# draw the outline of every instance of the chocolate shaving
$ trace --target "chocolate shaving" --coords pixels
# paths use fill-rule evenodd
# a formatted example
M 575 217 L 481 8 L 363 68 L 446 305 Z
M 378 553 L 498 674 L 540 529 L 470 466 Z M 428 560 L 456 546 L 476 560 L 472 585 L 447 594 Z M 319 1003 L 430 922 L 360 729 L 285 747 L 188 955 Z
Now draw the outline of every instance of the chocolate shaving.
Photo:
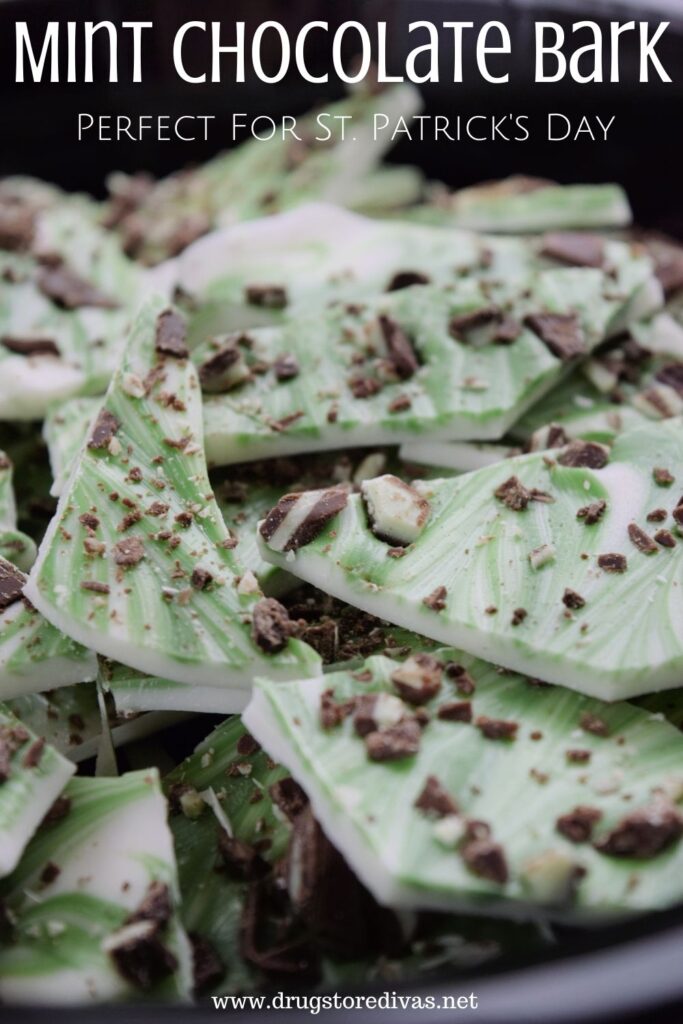
M 203 392 L 209 393 L 222 393 L 228 391 L 234 386 L 235 382 L 230 372 L 235 364 L 239 362 L 241 355 L 237 346 L 240 339 L 232 339 L 231 341 L 203 362 L 198 369 L 198 373 Z
M 97 580 L 81 580 L 81 590 L 87 590 L 94 594 L 109 594 L 111 591 L 108 583 L 101 583 Z
M 186 359 L 190 356 L 187 344 L 187 331 L 185 319 L 178 313 L 170 309 L 160 313 L 156 320 L 155 350 L 159 355 L 179 359 Z
M 432 815 L 438 818 L 458 814 L 459 810 L 458 805 L 442 785 L 436 776 L 429 775 L 423 788 L 414 803 L 414 807 L 428 815 Z
M 106 449 L 114 436 L 116 435 L 121 425 L 117 417 L 104 407 L 99 413 L 91 432 L 87 447 L 92 450 L 99 450 Z
M 398 323 L 386 315 L 379 315 L 379 322 L 380 329 L 386 346 L 389 360 L 396 373 L 402 381 L 408 379 L 419 369 L 419 362 L 411 341 Z
M 297 625 L 291 621 L 285 607 L 273 598 L 263 598 L 254 605 L 252 616 L 252 626 L 251 633 L 254 643 L 268 654 L 274 654 L 284 649 L 290 637 L 296 633 Z
M 525 318 L 524 322 L 546 345 L 552 354 L 562 361 L 570 360 L 585 353 L 585 340 L 577 316 L 573 314 L 558 314 L 543 313 L 529 315 Z

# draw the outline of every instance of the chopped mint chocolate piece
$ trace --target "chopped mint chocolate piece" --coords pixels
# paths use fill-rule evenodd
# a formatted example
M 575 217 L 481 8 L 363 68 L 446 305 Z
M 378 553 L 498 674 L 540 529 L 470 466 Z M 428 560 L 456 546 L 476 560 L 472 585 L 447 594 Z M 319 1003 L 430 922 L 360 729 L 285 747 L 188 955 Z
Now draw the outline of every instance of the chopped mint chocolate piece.
M 475 717 L 455 720 L 439 713 L 453 702 L 454 689 L 448 678 L 424 707 L 430 716 L 419 732 L 419 754 L 395 760 L 369 760 L 364 739 L 347 716 L 331 730 L 320 720 L 319 699 L 326 690 L 341 704 L 394 699 L 396 663 L 384 657 L 368 658 L 362 683 L 353 672 L 337 672 L 321 680 L 279 683 L 258 679 L 243 721 L 266 752 L 285 765 L 304 789 L 325 832 L 380 903 L 394 907 L 480 912 L 493 916 L 533 916 L 587 922 L 674 905 L 683 895 L 681 813 L 683 737 L 673 725 L 627 702 L 607 705 L 560 688 L 530 686 L 528 680 L 450 648 L 433 654 L 442 664 L 459 663 L 477 683 L 472 700 Z M 582 758 L 574 757 L 578 722 L 589 715 L 608 724 L 608 735 L 582 734 Z M 516 738 L 492 740 L 483 723 L 502 723 Z M 390 742 L 397 725 L 387 724 L 370 734 Z
M 178 893 L 173 843 L 166 821 L 166 808 L 155 768 L 110 779 L 73 778 L 63 793 L 70 803 L 66 814 L 45 822 L 30 843 L 14 873 L 0 884 L 0 894 L 14 924 L 8 942 L 0 941 L 0 994 L 4 1002 L 57 1005 L 127 1000 L 186 1001 L 192 989 L 190 945 L 177 917 Z
M 27 591 L 30 599 L 50 620 L 104 656 L 118 659 L 143 672 L 185 685 L 174 688 L 175 710 L 193 710 L 192 686 L 213 689 L 217 710 L 235 710 L 244 704 L 253 672 L 268 662 L 274 674 L 316 673 L 319 662 L 312 649 L 293 638 L 277 654 L 265 655 L 252 639 L 250 621 L 260 597 L 257 586 L 248 591 L 238 585 L 243 572 L 230 547 L 230 537 L 208 482 L 202 446 L 201 396 L 194 366 L 180 354 L 176 342 L 180 329 L 161 300 L 150 300 L 135 321 L 124 359 L 110 386 L 88 444 L 81 448 L 54 520 L 43 543 Z M 191 584 L 197 567 L 211 574 L 212 586 L 199 589 Z M 128 386 L 132 378 L 148 381 L 142 395 Z M 85 512 L 95 516 L 100 524 L 95 531 L 80 519 Z M 162 352 L 157 345 L 161 331 L 165 339 Z
M 682 476 L 680 421 L 673 421 L 639 428 L 617 438 L 607 463 L 604 448 L 580 442 L 559 450 L 551 460 L 543 452 L 520 456 L 457 478 L 416 485 L 430 505 L 429 525 L 399 559 L 386 558 L 386 545 L 374 535 L 360 495 L 350 495 L 346 507 L 315 539 L 286 558 L 261 538 L 262 555 L 295 575 L 364 610 L 442 642 L 452 642 L 507 667 L 612 701 L 679 685 L 683 668 L 683 637 L 674 624 L 677 595 L 683 585 L 683 546 L 635 545 L 633 523 L 647 536 L 646 517 L 653 508 L 661 508 L 676 531 L 683 516 L 676 489 L 660 489 L 653 478 L 653 467 L 667 465 L 674 476 Z M 441 585 L 447 589 L 446 607 L 436 615 L 422 600 Z M 554 556 L 539 572 L 527 555 L 550 543 Z M 588 527 L 584 511 L 604 501 Z

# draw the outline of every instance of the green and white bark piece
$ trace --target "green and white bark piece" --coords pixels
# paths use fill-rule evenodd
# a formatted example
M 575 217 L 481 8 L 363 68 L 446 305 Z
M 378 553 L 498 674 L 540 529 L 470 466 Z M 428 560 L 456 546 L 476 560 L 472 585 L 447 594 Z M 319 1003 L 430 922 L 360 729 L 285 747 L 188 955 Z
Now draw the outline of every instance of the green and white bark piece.
M 56 629 L 37 610 L 24 602 L 17 592 L 9 604 L 3 599 L 4 608 L 0 612 L 0 697 L 4 700 L 91 680 L 96 677 L 96 661 L 93 654 Z M 20 584 L 27 579 L 18 569 L 0 557 L 0 576 L 8 575 Z
M 552 182 L 520 176 L 513 176 L 504 180 L 476 185 L 450 193 L 437 187 L 431 204 L 420 207 L 408 214 L 421 221 L 445 227 L 455 227 L 497 233 L 531 233 L 554 230 L 607 229 L 624 228 L 632 223 L 632 215 L 627 196 L 621 186 L 614 184 L 587 184 L 559 185 Z
M 681 800 L 683 738 L 674 727 L 627 703 L 607 705 L 560 688 L 545 688 L 450 648 L 438 653 L 437 665 L 458 666 L 455 670 L 437 668 L 437 689 L 421 699 L 422 726 L 417 726 L 409 692 L 401 688 L 401 666 L 381 656 L 367 660 L 363 674 L 342 672 L 319 680 L 275 684 L 259 678 L 243 721 L 271 756 L 286 765 L 307 793 L 324 831 L 380 902 L 400 907 L 463 911 L 521 918 L 539 916 L 590 923 L 622 913 L 663 908 L 683 899 L 683 846 L 680 842 L 683 820 L 675 801 Z M 645 856 L 645 844 L 622 848 L 624 856 L 614 856 L 614 838 L 631 812 L 648 820 L 640 837 L 658 835 Z M 558 820 L 576 809 L 588 810 L 587 834 L 570 839 Z M 397 732 L 414 733 L 412 753 L 397 753 Z M 338 723 L 323 725 L 321 706 L 340 708 Z M 439 785 L 436 793 L 423 794 L 430 776 Z M 457 686 L 468 683 L 466 702 Z M 434 664 L 427 666 L 433 683 Z
M 112 196 L 108 220 L 120 233 L 126 251 L 145 264 L 156 264 L 179 253 L 191 242 L 215 226 L 259 218 L 317 199 L 345 205 L 356 202 L 359 183 L 376 167 L 391 144 L 391 138 L 375 138 L 374 115 L 380 111 L 391 118 L 410 117 L 423 106 L 418 90 L 409 85 L 401 85 L 376 94 L 362 91 L 298 119 L 297 132 L 301 139 L 283 138 L 276 131 L 271 140 L 254 139 L 216 157 L 194 170 L 177 173 L 155 184 L 118 174 L 109 179 Z M 352 117 L 345 122 L 343 138 L 338 117 Z
M 398 215 L 418 203 L 424 196 L 426 184 L 423 173 L 417 168 L 409 165 L 396 165 L 386 164 L 372 171 L 359 181 L 345 205 L 349 208 L 368 216 L 386 216 L 390 214 Z
M 194 353 L 205 393 L 204 416 L 205 442 L 209 466 L 318 450 L 393 444 L 421 439 L 490 440 L 501 437 L 522 412 L 556 383 L 575 361 L 589 354 L 602 340 L 624 329 L 639 314 L 643 297 L 652 284 L 649 263 L 618 245 L 614 252 L 617 287 L 598 269 L 555 269 L 530 273 L 520 279 L 489 281 L 464 280 L 450 288 L 415 287 L 360 304 L 340 304 L 282 325 L 213 339 Z M 557 325 L 568 334 L 559 345 L 542 340 L 543 324 Z M 504 345 L 494 340 L 497 329 L 514 331 L 514 339 Z M 222 368 L 229 360 L 231 377 L 227 379 Z M 534 319 L 541 312 L 551 319 Z
M 50 408 L 45 418 L 43 426 L 43 436 L 48 449 L 53 479 L 51 494 L 55 497 L 59 497 L 67 481 L 73 464 L 89 433 L 89 429 L 96 418 L 102 405 L 101 397 L 80 397 L 71 399 Z
M 193 710 L 192 686 L 208 688 L 215 694 L 216 711 L 236 710 L 244 705 L 252 675 L 266 665 L 276 675 L 316 673 L 319 663 L 312 649 L 283 635 L 273 640 L 270 654 L 257 644 L 258 632 L 250 620 L 262 596 L 257 587 L 239 586 L 245 572 L 230 549 L 233 544 L 211 491 L 203 451 L 201 396 L 195 371 L 184 347 L 182 318 L 166 309 L 162 299 L 150 299 L 136 319 L 123 360 L 113 379 L 89 441 L 83 446 L 40 552 L 27 589 L 27 596 L 54 624 L 99 653 L 150 674 L 185 684 L 189 710 Z
M 415 485 L 407 494 L 406 522 L 419 530 L 416 540 L 392 535 L 392 490 L 385 477 L 365 485 L 367 501 L 359 494 L 349 496 L 345 509 L 327 521 L 308 544 L 305 525 L 292 532 L 298 502 L 280 504 L 286 514 L 274 533 L 275 518 L 261 527 L 263 555 L 303 579 L 373 614 L 507 667 L 611 701 L 678 686 L 683 673 L 683 636 L 677 624 L 683 611 L 683 553 L 679 481 L 683 480 L 680 419 L 642 427 L 620 436 L 611 450 L 581 441 L 552 452 L 523 455 L 458 478 Z M 402 557 L 388 557 L 399 543 Z
M 75 769 L 55 748 L 48 744 L 15 716 L 7 705 L 0 704 L 0 833 L 2 837 L 0 844 L 0 879 L 14 870 L 25 848 L 44 817 L 65 786 Z
M 9 939 L 0 945 L 0 997 L 4 1002 L 58 1005 L 128 1000 L 181 1001 L 188 999 L 193 988 L 190 945 L 176 915 L 179 897 L 172 837 L 166 822 L 166 805 L 155 769 L 114 778 L 74 778 L 63 793 L 68 800 L 63 817 L 39 830 L 12 876 L 0 886 L 0 891 L 11 925 Z M 157 917 L 148 905 L 156 895 Z
M 36 550 L 35 542 L 28 536 L 17 529 L 17 511 L 13 485 L 13 477 L 14 469 L 12 461 L 4 452 L 0 450 L 0 557 L 10 561 L 23 571 L 28 571 L 35 560 Z

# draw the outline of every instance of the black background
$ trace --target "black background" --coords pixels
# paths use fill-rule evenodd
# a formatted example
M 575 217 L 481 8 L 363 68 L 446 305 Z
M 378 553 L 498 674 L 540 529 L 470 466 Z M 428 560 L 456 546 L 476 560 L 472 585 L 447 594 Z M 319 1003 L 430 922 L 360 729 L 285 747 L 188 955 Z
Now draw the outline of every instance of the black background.
M 529 114 L 533 141 L 522 143 L 401 141 L 389 159 L 419 164 L 429 176 L 457 186 L 520 171 L 564 181 L 619 181 L 627 188 L 640 223 L 665 228 L 683 237 L 683 208 L 681 124 L 683 93 L 679 70 L 683 62 L 683 0 L 679 24 L 672 23 L 656 49 L 674 82 L 638 84 L 638 49 L 633 41 L 621 55 L 621 83 L 580 86 L 570 80 L 547 85 L 533 83 L 533 19 L 558 21 L 565 26 L 586 16 L 601 21 L 588 4 L 564 4 L 560 11 L 545 3 L 531 9 L 528 3 L 445 0 L 192 0 L 7 0 L 0 5 L 0 104 L 3 138 L 0 173 L 33 173 L 69 187 L 101 192 L 106 171 L 148 169 L 158 175 L 202 160 L 229 144 L 227 128 L 232 111 L 270 115 L 295 114 L 343 95 L 343 86 L 333 78 L 328 85 L 307 85 L 294 70 L 282 83 L 267 86 L 254 77 L 242 85 L 234 85 L 228 60 L 222 84 L 189 85 L 178 77 L 172 63 L 172 43 L 177 28 L 187 20 L 222 21 L 227 42 L 235 20 L 245 20 L 248 34 L 264 19 L 280 20 L 292 35 L 310 19 L 323 19 L 334 25 L 353 18 L 372 26 L 382 19 L 389 23 L 389 71 L 401 71 L 409 47 L 407 29 L 410 20 L 466 20 L 478 25 L 493 18 L 505 21 L 512 37 L 512 56 L 504 58 L 512 77 L 508 85 L 488 85 L 477 74 L 472 46 L 465 56 L 464 84 L 453 85 L 449 47 L 445 43 L 442 82 L 422 87 L 427 114 Z M 108 66 L 105 48 L 100 49 L 94 84 L 14 84 L 14 21 L 27 20 L 37 47 L 47 20 L 152 20 L 155 28 L 144 32 L 143 83 L 131 84 L 129 32 L 119 33 L 121 83 L 105 83 Z M 157 142 L 150 132 L 145 142 L 98 142 L 94 137 L 77 142 L 77 112 L 100 114 L 215 113 L 208 143 Z M 545 117 L 551 109 L 577 119 L 583 114 L 617 115 L 607 143 L 586 141 L 552 143 L 545 140 Z M 208 35 L 194 31 L 185 38 L 190 71 L 210 69 Z M 312 70 L 318 73 L 329 66 L 329 50 L 320 44 Z M 610 16 L 622 20 L 639 15 L 637 9 L 629 14 L 617 1 Z M 650 10 L 649 21 L 660 21 Z

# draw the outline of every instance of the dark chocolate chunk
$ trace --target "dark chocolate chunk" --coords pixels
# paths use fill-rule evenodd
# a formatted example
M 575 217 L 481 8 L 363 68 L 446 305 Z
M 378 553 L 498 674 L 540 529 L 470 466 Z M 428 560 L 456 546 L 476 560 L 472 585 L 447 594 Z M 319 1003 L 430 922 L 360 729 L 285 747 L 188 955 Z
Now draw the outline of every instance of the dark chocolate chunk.
M 411 341 L 398 323 L 386 315 L 379 315 L 379 325 L 387 350 L 388 358 L 399 378 L 403 380 L 409 379 L 419 368 L 419 362 Z
M 570 360 L 585 353 L 585 343 L 582 329 L 575 314 L 560 314 L 543 313 L 529 315 L 525 318 L 524 322 L 546 345 L 552 354 L 562 361 Z
M 569 609 L 576 610 L 583 608 L 585 605 L 585 599 L 575 591 L 569 588 L 565 588 L 565 590 L 562 599 L 563 604 Z
M 600 268 L 603 264 L 604 260 L 604 240 L 598 236 L 586 233 L 570 232 L 553 232 L 543 236 L 540 254 L 570 266 Z
M 225 975 L 226 968 L 217 950 L 209 940 L 192 931 L 188 936 L 192 949 L 193 971 L 193 991 L 196 996 L 200 996 L 215 988 Z
M 655 376 L 658 381 L 674 389 L 678 394 L 683 396 L 683 362 L 669 364 L 657 371 Z
M 588 733 L 601 737 L 607 737 L 609 734 L 609 725 L 600 717 L 590 712 L 582 712 L 579 723 L 581 728 Z
M 213 581 L 213 574 L 206 569 L 201 567 L 195 567 L 191 575 L 190 582 L 192 587 L 197 590 L 204 590 L 208 588 Z
M 58 878 L 61 873 L 61 869 L 58 865 L 51 861 L 48 861 L 44 867 L 40 875 L 40 882 L 42 886 L 48 886 Z
M 269 795 L 278 808 L 284 813 L 288 820 L 293 821 L 307 808 L 309 802 L 306 794 L 300 785 L 292 777 L 288 776 L 270 785 L 269 790 Z
M 124 567 L 131 567 L 137 565 L 145 556 L 144 542 L 141 538 L 134 536 L 121 540 L 114 545 L 114 560 L 116 565 Z
M 410 396 L 406 394 L 399 394 L 390 401 L 387 408 L 390 413 L 397 413 L 409 410 L 412 406 L 412 400 Z
M 274 654 L 284 649 L 289 639 L 297 630 L 297 625 L 290 620 L 288 612 L 282 604 L 273 598 L 263 598 L 255 604 L 252 613 L 252 626 L 251 633 L 254 643 L 268 654 Z
M 431 610 L 439 612 L 445 609 L 447 602 L 447 588 L 443 585 L 438 587 L 423 599 L 423 604 Z
M 582 519 L 585 525 L 593 525 L 601 520 L 607 508 L 607 503 L 604 499 L 600 499 L 592 503 L 579 509 L 576 514 L 577 519 Z
M 624 555 L 617 553 L 607 553 L 599 555 L 597 561 L 600 568 L 607 572 L 614 573 L 624 573 L 627 569 L 627 560 Z
M 475 720 L 475 724 L 485 738 L 493 740 L 511 740 L 515 739 L 519 727 L 517 722 L 513 721 L 491 718 L 487 716 L 480 716 Z
M 655 533 L 654 538 L 657 544 L 667 548 L 672 548 L 676 546 L 676 541 L 671 532 L 665 529 L 660 529 Z
M 207 359 L 199 367 L 198 372 L 202 390 L 207 393 L 222 393 L 231 389 L 235 383 L 231 370 L 235 364 L 239 362 L 241 354 L 238 348 L 238 339 L 231 339 L 229 343 Z
M 245 881 L 261 878 L 268 873 L 269 867 L 254 847 L 234 836 L 230 836 L 223 828 L 218 831 L 218 851 L 222 867 L 233 877 Z
M 366 747 L 370 760 L 378 762 L 399 760 L 417 754 L 420 744 L 421 730 L 419 724 L 413 719 L 406 719 L 384 730 L 369 733 L 365 738 Z
M 88 441 L 88 448 L 95 450 L 99 450 L 106 449 L 113 438 L 119 430 L 121 425 L 117 417 L 105 408 L 102 408 L 92 429 L 90 437 Z
M 12 563 L 0 558 L 0 612 L 4 612 L 7 608 L 21 600 L 23 596 L 23 589 L 26 584 L 27 579 L 22 572 L 15 567 Z
M 89 282 L 83 279 L 63 265 L 44 267 L 39 273 L 37 279 L 37 286 L 41 292 L 59 307 L 70 310 L 86 307 L 94 307 L 106 309 L 116 309 L 120 304 L 105 294 Z
M 236 747 L 238 753 L 242 756 L 250 756 L 257 753 L 261 750 L 261 746 L 255 738 L 250 733 L 245 732 L 238 741 Z
M 470 840 L 462 847 L 462 857 L 467 867 L 473 874 L 501 885 L 505 884 L 509 878 L 507 862 L 502 846 L 487 838 Z
M 634 545 L 642 552 L 646 554 L 650 554 L 654 553 L 658 550 L 657 545 L 651 537 L 635 523 L 630 523 L 628 527 L 628 535 Z
M 246 287 L 245 292 L 246 302 L 251 305 L 263 308 L 275 310 L 284 309 L 288 303 L 288 299 L 286 290 L 283 286 L 268 284 L 254 284 Z
M 345 508 L 348 500 L 348 492 L 343 488 L 330 488 L 320 492 L 317 500 L 312 506 L 302 522 L 297 525 L 282 550 L 286 552 L 296 550 L 308 544 L 321 533 L 329 521 Z M 266 541 L 270 540 L 305 492 L 297 492 L 284 496 L 268 514 L 260 527 L 260 534 Z
M 442 662 L 431 655 L 423 653 L 419 653 L 410 657 L 399 667 L 391 673 L 391 682 L 403 700 L 413 705 L 421 705 L 432 699 L 440 691 L 443 666 Z
M 522 324 L 511 316 L 504 316 L 496 326 L 493 333 L 492 339 L 495 344 L 504 345 L 512 344 L 518 338 L 522 331 Z
M 498 486 L 494 492 L 495 497 L 513 511 L 522 511 L 526 509 L 531 499 L 531 493 L 521 482 L 516 476 L 512 476 Z
M 449 701 L 442 704 L 437 711 L 437 717 L 442 720 L 449 721 L 464 722 L 468 723 L 473 720 L 472 705 L 470 701 Z
M 173 310 L 168 309 L 162 312 L 156 319 L 155 350 L 159 355 L 179 359 L 185 359 L 189 357 L 189 351 L 187 345 L 187 328 L 185 318 Z
M 333 728 L 341 724 L 353 709 L 354 705 L 349 702 L 340 702 L 335 699 L 333 691 L 329 689 L 321 693 L 320 706 L 320 720 L 322 728 L 327 729 Z
M 430 283 L 430 278 L 426 275 L 420 272 L 414 271 L 399 271 L 393 276 L 386 289 L 387 292 L 393 292 L 417 285 L 426 285 Z
M 45 737 L 38 737 L 31 745 L 24 755 L 22 763 L 25 768 L 30 769 L 39 767 L 42 759 L 46 742 Z
M 100 520 L 96 515 L 90 512 L 85 512 L 79 516 L 79 522 L 89 530 L 96 531 L 100 525 Z
M 674 483 L 675 479 L 669 470 L 663 467 L 655 467 L 652 474 L 655 483 L 661 487 L 669 487 Z
M 286 381 L 296 378 L 300 372 L 300 367 L 298 361 L 294 355 L 286 353 L 277 357 L 274 364 L 274 369 L 275 375 L 278 381 Z
M 60 357 L 60 350 L 57 344 L 53 339 L 44 337 L 33 337 L 35 338 L 5 335 L 0 340 L 0 344 L 13 353 L 28 357 L 33 356 L 41 356 L 46 355 Z
M 457 691 L 462 695 L 469 696 L 475 692 L 476 685 L 470 674 L 463 665 L 453 662 L 447 662 L 445 669 L 448 678 L 454 680 Z
M 558 832 L 574 843 L 585 843 L 591 838 L 594 826 L 602 817 L 602 813 L 599 809 L 588 806 L 579 805 L 569 812 L 558 817 L 556 821 L 556 828 Z
M 375 713 L 377 701 L 377 694 L 362 694 L 355 699 L 354 704 L 354 712 L 353 723 L 355 731 L 359 736 L 364 737 L 374 732 L 378 729 L 378 724 L 375 718 Z
M 565 448 L 557 458 L 558 463 L 567 467 L 582 467 L 594 469 L 600 469 L 607 465 L 609 458 L 609 453 L 607 448 L 599 443 L 587 441 L 573 441 Z
M 678 811 L 671 803 L 661 801 L 635 811 L 626 816 L 607 834 L 594 843 L 595 849 L 608 856 L 645 859 L 654 857 L 678 841 L 683 833 L 683 819 Z
M 414 807 L 428 815 L 433 815 L 438 818 L 458 814 L 459 810 L 458 805 L 434 775 L 429 775 L 423 788 L 414 803 Z
M 592 754 L 591 750 L 581 749 L 568 749 L 565 754 L 567 762 L 573 764 L 585 764 L 590 762 Z

